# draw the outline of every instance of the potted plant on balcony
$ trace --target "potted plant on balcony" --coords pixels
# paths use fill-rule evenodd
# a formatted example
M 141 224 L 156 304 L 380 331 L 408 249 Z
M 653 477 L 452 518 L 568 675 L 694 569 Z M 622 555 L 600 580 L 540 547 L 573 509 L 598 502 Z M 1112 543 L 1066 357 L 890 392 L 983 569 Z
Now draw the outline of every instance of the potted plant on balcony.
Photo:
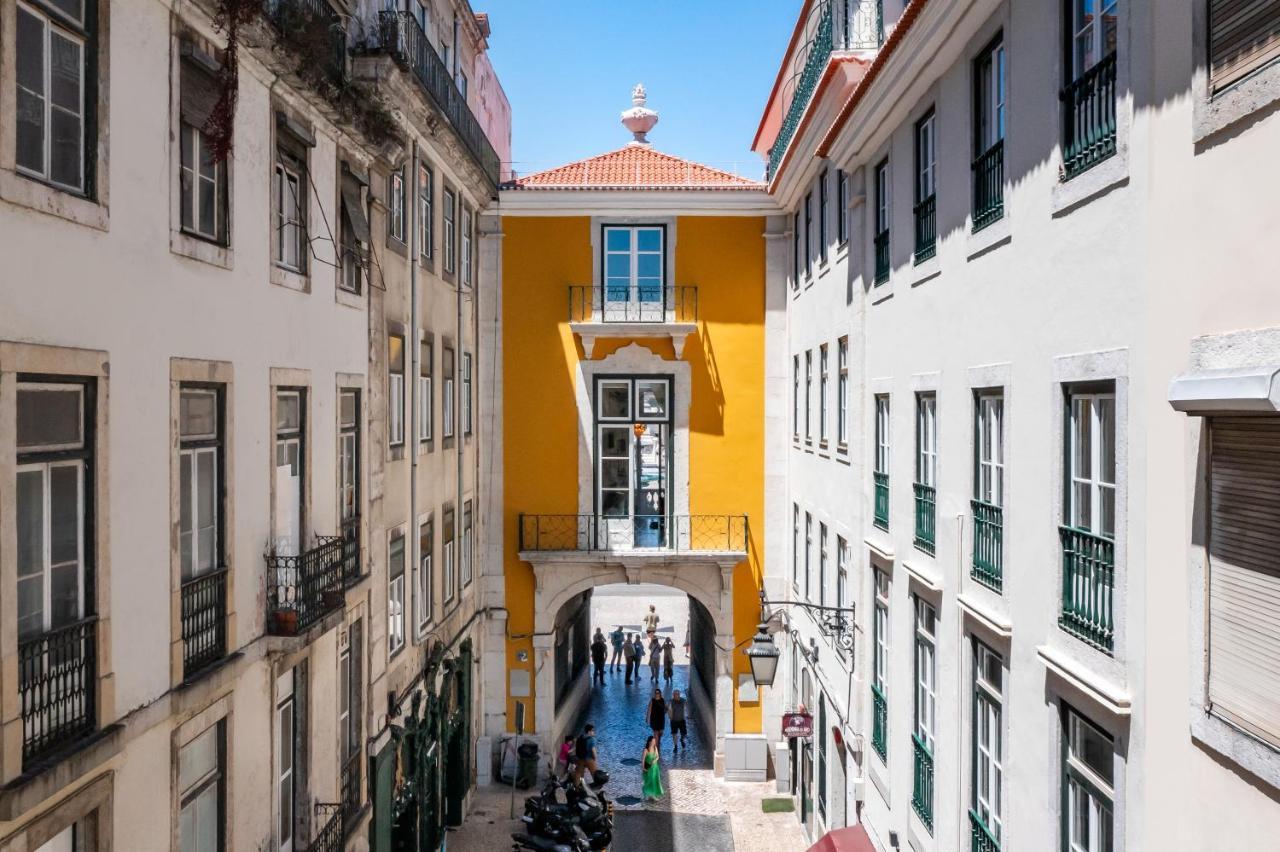
M 274 633 L 278 635 L 292 636 L 297 634 L 298 613 L 295 609 L 289 608 L 284 608 L 273 611 L 272 616 L 272 628 Z
M 339 608 L 345 605 L 345 593 L 341 586 L 336 586 L 322 591 L 322 603 L 326 612 Z

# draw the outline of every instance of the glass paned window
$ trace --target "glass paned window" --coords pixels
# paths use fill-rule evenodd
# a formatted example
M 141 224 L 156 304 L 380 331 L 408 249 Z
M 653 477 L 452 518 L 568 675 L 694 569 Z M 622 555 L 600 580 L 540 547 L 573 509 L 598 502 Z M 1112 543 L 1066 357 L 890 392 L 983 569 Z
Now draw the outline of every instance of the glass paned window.
M 792 554 L 792 575 L 793 585 L 798 591 L 799 587 L 799 569 L 801 553 L 800 534 L 800 509 L 798 504 L 793 504 L 793 531 Z
M 452 507 L 446 507 L 443 512 L 443 572 L 442 576 L 444 599 L 446 604 L 454 599 L 456 588 L 456 580 L 454 558 L 454 511 Z
M 937 614 L 933 607 L 921 598 L 915 597 L 915 667 L 916 685 L 915 708 L 915 733 L 931 754 L 937 753 L 935 739 L 937 731 L 936 702 L 937 685 L 936 662 L 936 638 Z
M 462 548 L 461 561 L 461 582 L 463 587 L 469 585 L 473 576 L 473 541 L 472 508 L 471 501 L 465 501 L 463 511 Z
M 848 408 L 849 398 L 849 389 L 848 338 L 843 336 L 838 342 L 838 376 L 837 399 L 837 440 L 840 445 L 847 445 L 849 434 Z
M 1084 393 L 1072 392 L 1069 396 L 1070 422 L 1068 516 L 1071 526 L 1110 538 L 1115 536 L 1115 497 L 1116 483 L 1115 434 L 1115 392 Z
M 419 440 L 425 442 L 431 440 L 433 432 L 433 359 L 434 351 L 433 342 L 429 339 L 420 344 L 420 374 L 418 380 L 418 418 Z
M 388 552 L 388 575 L 389 579 L 388 602 L 388 643 L 389 653 L 394 656 L 405 644 L 405 538 L 403 531 L 397 530 L 391 533 Z
M 301 389 L 278 389 L 276 396 L 276 463 L 273 513 L 274 551 L 277 555 L 297 555 L 301 549 L 304 518 L 305 433 L 303 419 L 306 392 Z
M 430 517 L 419 525 L 419 563 L 417 597 L 417 621 L 420 634 L 433 617 L 433 590 L 434 584 L 433 567 L 434 545 L 434 527 L 433 518 Z
M 340 519 L 345 523 L 359 515 L 359 462 L 360 452 L 359 431 L 360 391 L 355 389 L 343 389 L 339 395 L 339 454 L 338 465 L 339 487 L 338 492 Z
M 288 152 L 279 150 L 275 167 L 273 194 L 276 238 L 276 263 L 293 271 L 302 271 L 305 267 L 305 253 L 307 249 L 306 222 L 305 164 Z
M 224 772 L 225 754 L 223 722 L 218 722 L 179 750 L 180 830 L 180 852 L 220 852 L 224 848 L 223 835 Z
M 15 35 L 16 61 L 16 166 L 21 172 L 78 193 L 85 191 L 86 33 L 81 6 L 76 2 L 77 13 L 72 21 L 61 15 L 52 16 L 36 7 L 19 3 L 17 7 Z
M 221 434 L 221 393 L 219 389 L 202 387 L 184 387 L 180 393 L 179 477 L 180 481 L 179 531 L 181 575 L 184 581 L 217 569 L 222 563 L 219 536 L 220 529 L 222 450 Z
M 404 443 L 404 424 L 405 362 L 404 337 L 399 335 L 389 335 L 389 348 L 388 367 L 389 371 L 388 392 L 388 440 L 393 447 Z
M 473 235 L 472 231 L 473 225 L 473 215 L 469 207 L 464 205 L 462 209 L 461 222 L 461 248 L 462 278 L 464 285 L 471 286 L 473 279 Z
M 917 160 L 916 201 L 923 201 L 935 194 L 936 184 L 936 117 L 932 111 L 916 125 L 916 156 Z
M 1003 450 L 1003 396 L 999 393 L 980 393 L 977 398 L 977 456 L 976 499 L 997 506 L 1003 506 L 1003 475 L 1004 471 Z
M 1065 738 L 1063 780 L 1066 815 L 1064 846 L 1069 852 L 1113 852 L 1114 748 L 1113 739 L 1071 708 L 1064 708 Z
M 837 243 L 842 244 L 847 243 L 849 236 L 849 220 L 848 216 L 849 198 L 849 175 L 844 169 L 836 169 L 836 207 Z
M 874 652 L 872 677 L 874 686 L 887 696 L 887 686 L 889 635 L 890 580 L 887 573 L 879 569 L 873 569 L 875 588 L 875 607 L 873 628 Z
M 818 416 L 819 438 L 824 444 L 828 438 L 828 403 L 829 369 L 828 346 L 824 343 L 819 350 L 819 405 Z
M 793 436 L 798 440 L 800 433 L 800 357 L 798 354 L 793 357 Z
M 455 367 L 454 350 L 449 346 L 444 346 L 443 351 L 443 362 L 442 366 L 443 386 L 442 406 L 443 434 L 445 439 L 453 437 L 455 424 L 454 419 L 454 407 Z
M 829 192 L 829 173 L 824 170 L 818 177 L 819 214 L 818 229 L 818 250 L 820 259 L 826 263 L 828 251 L 830 211 Z
M 1117 45 L 1117 23 L 1121 3 L 1117 0 L 1068 0 L 1072 9 L 1072 45 L 1073 79 L 1078 78 L 1102 59 L 1115 52 Z
M 805 512 L 805 542 L 804 565 L 804 589 L 805 599 L 812 600 L 811 566 L 813 545 L 813 521 L 811 512 Z
M 1002 660 L 999 654 L 975 639 L 973 661 L 973 696 L 972 741 L 973 745 L 972 806 L 974 813 L 993 837 L 999 842 L 1002 834 L 1003 748 L 1002 713 Z
M 876 234 L 883 234 L 888 233 L 890 226 L 890 204 L 891 192 L 889 180 L 889 162 L 885 160 L 876 166 L 875 175 L 876 197 Z
M 183 230 L 209 240 L 221 242 L 225 241 L 224 214 L 225 173 L 226 163 L 214 162 L 208 137 L 199 129 L 183 122 L 180 129 L 181 209 L 181 225 Z
M 389 177 L 388 200 L 388 223 L 389 233 L 391 237 L 401 242 L 405 242 L 405 181 L 403 168 L 391 173 Z
M 876 473 L 888 474 L 890 469 L 890 419 L 889 397 L 885 395 L 878 395 L 875 399 L 875 434 L 876 442 L 875 465 L 874 469 Z
M 812 441 L 812 395 L 813 373 L 813 354 L 811 349 L 805 352 L 805 398 L 804 403 L 805 437 L 806 441 Z
M 828 532 L 826 523 L 819 523 L 819 566 L 817 590 L 818 594 L 818 603 L 821 607 L 826 605 L 826 587 L 828 572 Z
M 812 192 L 805 194 L 803 206 L 804 216 L 805 278 L 812 277 L 815 243 L 813 201 Z
M 433 173 L 426 165 L 421 165 L 419 169 L 419 185 L 418 189 L 419 199 L 419 251 L 422 256 L 429 258 L 433 256 L 434 224 L 433 218 L 434 210 L 433 202 L 434 180 Z M 419 9 L 423 8 L 420 3 L 414 2 L 413 7 Z
M 1005 77 L 1005 48 L 1001 39 L 997 39 L 975 61 L 975 93 L 977 148 L 975 154 L 980 155 L 1005 137 L 1006 123 L 1007 97 Z
M 456 196 L 452 190 L 445 189 L 443 195 L 443 240 L 444 270 L 451 273 L 455 270 L 456 260 L 456 230 L 455 226 L 456 206 Z
M 473 430 L 473 392 L 472 369 L 472 353 L 464 353 L 462 367 L 462 398 L 464 435 L 471 435 Z
M 281 852 L 294 852 L 295 802 L 295 780 L 294 776 L 297 730 L 294 694 L 296 670 L 290 669 L 277 679 L 276 730 L 276 793 L 277 849 Z
M 936 397 L 932 394 L 919 394 L 917 400 L 917 483 L 936 488 L 937 454 L 936 410 Z
M 659 310 L 664 301 L 665 279 L 665 230 L 658 226 L 606 226 L 603 230 L 604 245 L 603 268 L 604 299 L 606 303 L 639 303 L 643 305 L 657 305 Z

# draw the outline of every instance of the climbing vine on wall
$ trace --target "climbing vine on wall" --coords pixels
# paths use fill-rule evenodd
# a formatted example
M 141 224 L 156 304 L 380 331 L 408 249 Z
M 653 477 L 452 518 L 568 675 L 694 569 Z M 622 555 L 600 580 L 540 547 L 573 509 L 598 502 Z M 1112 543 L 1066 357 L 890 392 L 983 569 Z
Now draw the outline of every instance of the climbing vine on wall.
M 224 162 L 231 154 L 233 149 L 235 116 L 238 99 L 238 57 L 240 30 L 251 21 L 261 8 L 260 0 L 218 0 L 214 18 L 214 26 L 218 31 L 226 33 L 227 45 L 218 76 L 218 98 L 202 130 L 209 137 L 212 156 L 215 162 Z

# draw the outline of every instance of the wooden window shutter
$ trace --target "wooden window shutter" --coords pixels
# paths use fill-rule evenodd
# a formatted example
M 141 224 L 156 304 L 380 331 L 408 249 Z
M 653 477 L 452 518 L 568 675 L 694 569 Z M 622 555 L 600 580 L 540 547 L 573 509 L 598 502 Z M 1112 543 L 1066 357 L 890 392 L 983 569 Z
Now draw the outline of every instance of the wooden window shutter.
M 180 65 L 180 105 L 182 121 L 200 130 L 207 122 L 219 98 L 219 83 L 216 75 L 218 68 L 217 60 L 184 41 Z
M 1212 712 L 1275 746 L 1280 746 L 1280 417 L 1224 417 L 1211 420 L 1209 567 L 1208 702 Z
M 1275 0 L 1209 0 L 1209 42 L 1210 86 L 1212 92 L 1217 92 L 1229 86 L 1270 62 L 1280 57 L 1280 3 Z

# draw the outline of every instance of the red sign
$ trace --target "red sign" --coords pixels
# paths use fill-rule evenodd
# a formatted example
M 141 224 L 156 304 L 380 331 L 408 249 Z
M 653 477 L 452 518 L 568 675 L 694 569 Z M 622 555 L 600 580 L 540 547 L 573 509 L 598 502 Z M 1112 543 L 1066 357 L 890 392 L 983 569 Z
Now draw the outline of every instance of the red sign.
M 787 738 L 811 738 L 813 730 L 813 723 L 812 716 L 809 712 L 799 711 L 784 714 L 782 718 L 782 735 Z

